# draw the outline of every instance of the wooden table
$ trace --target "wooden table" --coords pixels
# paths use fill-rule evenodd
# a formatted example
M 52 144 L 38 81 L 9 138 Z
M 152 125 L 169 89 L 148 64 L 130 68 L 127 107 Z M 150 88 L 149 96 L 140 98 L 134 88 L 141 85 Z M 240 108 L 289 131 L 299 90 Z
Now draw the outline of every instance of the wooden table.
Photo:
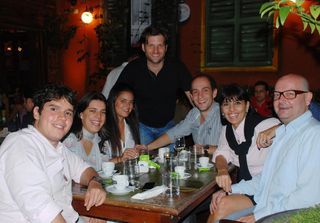
M 99 218 L 124 222 L 141 223 L 156 222 L 167 223 L 178 222 L 186 216 L 213 193 L 218 189 L 214 179 L 216 174 L 215 168 L 213 168 L 208 172 L 191 171 L 194 172 L 189 179 L 180 181 L 181 189 L 182 191 L 179 197 L 169 198 L 164 195 L 160 195 L 154 198 L 143 200 L 135 200 L 130 198 L 136 193 L 141 192 L 140 189 L 123 196 L 117 196 L 110 193 L 107 194 L 107 198 L 104 204 L 98 207 L 92 207 L 90 211 L 86 211 L 83 200 L 85 189 L 76 184 L 73 187 L 73 206 L 80 215 L 91 216 Z M 146 182 L 156 182 L 156 186 L 161 184 L 161 174 L 156 169 L 147 174 L 143 174 L 139 179 L 142 186 Z M 230 166 L 229 171 L 234 173 L 234 166 Z

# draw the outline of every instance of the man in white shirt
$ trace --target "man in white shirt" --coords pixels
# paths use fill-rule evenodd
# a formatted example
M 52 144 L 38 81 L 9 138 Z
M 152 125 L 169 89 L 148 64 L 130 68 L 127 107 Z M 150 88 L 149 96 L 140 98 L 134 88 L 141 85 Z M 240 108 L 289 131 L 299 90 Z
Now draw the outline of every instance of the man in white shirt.
M 102 204 L 106 198 L 106 194 L 101 185 L 96 179 L 97 173 L 82 160 L 77 156 L 64 147 L 60 140 L 69 130 L 71 126 L 73 118 L 75 99 L 74 93 L 64 86 L 56 85 L 48 85 L 43 89 L 38 91 L 33 98 L 35 106 L 33 110 L 35 121 L 34 125 L 11 134 L 7 136 L 0 148 L 0 222 L 28 223 L 29 222 L 45 223 L 50 222 L 54 223 L 75 222 L 78 220 L 79 216 L 72 207 L 72 190 L 71 192 L 72 180 L 89 187 L 85 196 L 85 205 L 88 211 L 93 206 L 97 206 Z

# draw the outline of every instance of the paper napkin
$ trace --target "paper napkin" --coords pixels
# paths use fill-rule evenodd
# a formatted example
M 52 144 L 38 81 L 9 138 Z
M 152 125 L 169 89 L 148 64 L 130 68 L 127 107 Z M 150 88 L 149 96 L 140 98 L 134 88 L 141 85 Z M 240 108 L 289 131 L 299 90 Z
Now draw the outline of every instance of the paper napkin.
M 167 190 L 167 187 L 164 185 L 160 185 L 162 186 L 157 186 L 149 190 L 139 193 L 136 194 L 131 197 L 132 199 L 136 199 L 141 200 L 147 199 L 158 196 L 159 195 Z

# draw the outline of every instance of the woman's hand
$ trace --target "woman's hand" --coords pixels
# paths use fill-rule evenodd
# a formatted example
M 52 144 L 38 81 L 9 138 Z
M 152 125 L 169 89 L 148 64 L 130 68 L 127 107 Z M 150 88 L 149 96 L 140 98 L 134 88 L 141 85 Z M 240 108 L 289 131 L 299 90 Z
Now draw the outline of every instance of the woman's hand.
M 218 205 L 221 200 L 222 197 L 226 196 L 226 195 L 225 191 L 221 190 L 218 191 L 214 193 L 213 192 L 212 199 L 210 205 L 210 213 L 213 214 L 216 209 L 217 209 Z
M 232 181 L 229 174 L 227 169 L 223 169 L 219 170 L 218 168 L 218 173 L 216 177 L 216 182 L 220 188 L 221 187 L 225 192 L 231 192 L 231 187 Z
M 128 148 L 126 149 L 125 149 L 121 157 L 121 161 L 125 161 L 129 159 L 134 159 L 138 157 L 139 155 L 138 149 L 137 151 L 135 148 Z

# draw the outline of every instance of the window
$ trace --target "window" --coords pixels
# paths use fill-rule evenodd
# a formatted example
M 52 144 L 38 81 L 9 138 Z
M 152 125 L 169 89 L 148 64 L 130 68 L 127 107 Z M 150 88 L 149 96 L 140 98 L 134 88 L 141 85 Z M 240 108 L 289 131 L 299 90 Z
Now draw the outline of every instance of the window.
M 202 33 L 202 54 L 201 63 L 202 71 L 219 70 L 262 70 L 271 71 L 277 69 L 277 50 L 274 46 L 275 41 L 272 21 L 260 17 L 259 12 L 260 7 L 265 0 L 203 0 L 203 15 L 204 29 Z

